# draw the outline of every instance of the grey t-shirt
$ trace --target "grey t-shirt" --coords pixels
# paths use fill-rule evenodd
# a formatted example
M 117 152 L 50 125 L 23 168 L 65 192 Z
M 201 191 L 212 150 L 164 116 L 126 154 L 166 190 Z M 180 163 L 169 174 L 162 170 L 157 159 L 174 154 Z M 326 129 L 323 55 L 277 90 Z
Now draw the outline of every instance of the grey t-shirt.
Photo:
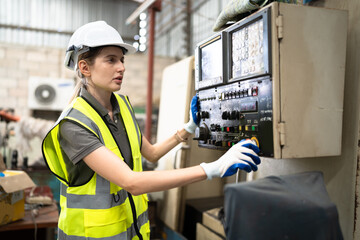
M 104 146 L 96 136 L 78 125 L 72 122 L 68 121 L 63 121 L 60 126 L 60 145 L 62 149 L 66 154 L 69 159 L 73 164 L 77 164 L 80 161 L 86 156 L 98 148 Z
M 89 154 L 98 148 L 104 146 L 94 134 L 75 123 L 70 121 L 63 121 L 60 125 L 60 129 L 59 142 L 62 150 L 66 157 L 73 164 L 67 164 L 68 171 L 71 176 L 70 177 L 76 185 L 80 185 L 87 181 L 91 178 L 93 171 L 89 171 L 88 167 L 84 163 L 82 159 Z M 112 121 L 108 113 L 107 109 L 102 106 L 86 89 L 82 88 L 80 95 L 82 97 L 100 114 L 110 130 L 119 146 L 122 155 L 131 169 L 133 168 L 132 156 L 129 142 L 120 113 L 120 108 L 115 96 L 112 94 L 111 101 L 113 108 L 113 117 L 114 121 Z M 86 171 L 81 169 L 87 169 Z

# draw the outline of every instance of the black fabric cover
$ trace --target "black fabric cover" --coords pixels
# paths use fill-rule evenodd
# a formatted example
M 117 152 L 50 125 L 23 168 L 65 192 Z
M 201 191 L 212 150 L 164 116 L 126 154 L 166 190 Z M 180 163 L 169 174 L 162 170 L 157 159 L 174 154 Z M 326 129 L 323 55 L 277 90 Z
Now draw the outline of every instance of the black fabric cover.
M 271 176 L 249 182 L 229 184 L 225 186 L 224 210 L 225 218 L 224 226 L 227 239 L 232 240 L 239 240 L 243 239 L 250 240 L 277 240 L 281 239 L 298 240 L 332 240 L 343 239 L 338 219 L 338 212 L 335 204 L 331 202 L 326 190 L 321 172 L 306 172 L 296 174 L 280 176 Z

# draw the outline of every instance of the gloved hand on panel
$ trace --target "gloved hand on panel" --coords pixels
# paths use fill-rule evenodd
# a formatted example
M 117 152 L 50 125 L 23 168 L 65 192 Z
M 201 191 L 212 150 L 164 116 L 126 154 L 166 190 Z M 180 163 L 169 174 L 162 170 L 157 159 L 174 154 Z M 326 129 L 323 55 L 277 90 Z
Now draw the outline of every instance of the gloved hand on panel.
M 233 146 L 222 156 L 217 160 L 213 162 L 209 163 L 201 163 L 200 165 L 204 170 L 209 180 L 215 177 L 223 177 L 230 176 L 236 173 L 238 169 L 246 171 L 246 172 L 257 171 L 257 166 L 261 161 L 257 154 L 261 151 L 253 140 L 242 140 Z
M 200 120 L 197 116 L 197 114 L 199 110 L 198 96 L 196 95 L 194 96 L 193 97 L 190 105 L 189 118 L 189 122 L 184 125 L 184 129 L 188 132 L 190 133 L 194 133 L 198 125 Z

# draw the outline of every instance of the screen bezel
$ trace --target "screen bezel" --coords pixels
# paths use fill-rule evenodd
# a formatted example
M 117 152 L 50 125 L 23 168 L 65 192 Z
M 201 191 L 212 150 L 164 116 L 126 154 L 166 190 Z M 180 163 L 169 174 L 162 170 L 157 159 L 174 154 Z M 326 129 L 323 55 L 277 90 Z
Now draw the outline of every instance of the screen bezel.
M 216 34 L 215 34 L 203 41 L 198 44 L 195 51 L 195 90 L 203 89 L 214 86 L 220 85 L 226 82 L 227 76 L 227 54 L 225 50 L 226 39 L 226 35 L 224 32 L 220 32 Z M 202 79 L 202 49 L 217 41 L 220 41 L 221 49 L 221 54 L 220 58 L 222 59 L 221 63 L 222 65 L 221 67 L 222 71 L 221 75 L 221 79 L 216 82 L 211 82 L 211 80 L 206 80 Z

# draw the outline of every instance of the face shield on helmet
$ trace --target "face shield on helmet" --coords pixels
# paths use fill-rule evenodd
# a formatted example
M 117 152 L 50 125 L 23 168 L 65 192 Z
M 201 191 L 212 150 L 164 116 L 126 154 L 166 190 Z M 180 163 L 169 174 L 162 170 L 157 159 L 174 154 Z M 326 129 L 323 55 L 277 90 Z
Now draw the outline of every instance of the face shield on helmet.
M 82 26 L 75 31 L 71 37 L 67 49 L 64 63 L 66 67 L 72 70 L 76 70 L 77 66 L 78 56 L 85 52 L 89 51 L 90 47 L 109 46 L 118 46 L 124 48 L 126 52 L 130 54 L 136 52 L 136 49 L 132 46 L 124 42 L 117 30 L 116 30 L 104 21 L 97 21 L 95 22 L 91 22 Z

